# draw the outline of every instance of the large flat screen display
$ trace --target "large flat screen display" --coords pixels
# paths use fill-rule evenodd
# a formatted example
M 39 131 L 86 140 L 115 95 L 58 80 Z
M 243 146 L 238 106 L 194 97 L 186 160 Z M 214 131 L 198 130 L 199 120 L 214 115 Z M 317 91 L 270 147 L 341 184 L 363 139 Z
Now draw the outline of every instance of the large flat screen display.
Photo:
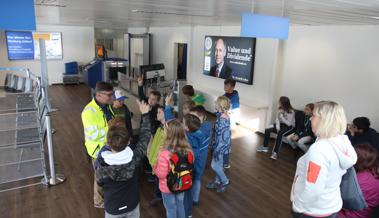
M 239 82 L 249 84 L 253 84 L 253 80 L 255 57 L 256 38 L 242 37 L 209 36 L 205 36 L 204 49 L 204 59 L 203 74 L 223 79 L 232 78 Z
M 45 40 L 46 52 L 46 56 L 48 60 L 61 59 L 63 58 L 62 49 L 62 41 L 60 32 L 41 32 L 19 31 L 6 31 L 6 37 L 8 56 L 8 60 L 29 60 L 40 59 L 39 41 L 38 38 L 43 36 Z

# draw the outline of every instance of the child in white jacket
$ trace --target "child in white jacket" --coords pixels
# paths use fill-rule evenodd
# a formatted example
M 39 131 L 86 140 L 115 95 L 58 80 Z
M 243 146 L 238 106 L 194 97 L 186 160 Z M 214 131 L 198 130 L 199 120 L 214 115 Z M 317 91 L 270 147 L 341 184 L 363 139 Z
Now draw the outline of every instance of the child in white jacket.
M 296 172 L 292 188 L 291 195 L 293 214 L 295 218 L 302 217 L 308 218 L 315 217 L 322 217 L 335 218 L 342 207 L 342 200 L 340 192 L 340 185 L 342 176 L 346 173 L 346 170 L 354 165 L 357 159 L 356 153 L 347 136 L 344 135 L 347 126 L 346 117 L 342 106 L 337 103 L 328 101 L 316 103 L 311 120 L 312 120 L 312 130 L 318 138 L 305 155 L 298 160 Z

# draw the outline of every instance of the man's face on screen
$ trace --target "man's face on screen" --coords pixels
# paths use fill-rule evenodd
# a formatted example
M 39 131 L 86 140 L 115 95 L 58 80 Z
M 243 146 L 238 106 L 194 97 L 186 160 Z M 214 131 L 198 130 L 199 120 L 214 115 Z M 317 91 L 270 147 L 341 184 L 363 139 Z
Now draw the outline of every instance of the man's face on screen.
M 224 42 L 222 39 L 218 39 L 215 46 L 215 59 L 217 64 L 219 65 L 223 63 L 224 62 L 224 58 L 226 54 L 226 50 Z

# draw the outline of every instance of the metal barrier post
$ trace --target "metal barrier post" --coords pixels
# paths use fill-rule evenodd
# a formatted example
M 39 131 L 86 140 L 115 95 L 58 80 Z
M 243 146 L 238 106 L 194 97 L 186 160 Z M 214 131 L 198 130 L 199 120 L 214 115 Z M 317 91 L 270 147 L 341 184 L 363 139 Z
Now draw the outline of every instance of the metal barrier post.
M 53 145 L 52 136 L 50 115 L 48 113 L 46 116 L 46 122 L 47 140 L 48 150 L 49 160 L 50 174 L 49 185 L 56 185 L 61 183 L 65 181 L 65 178 L 63 174 L 56 174 L 55 170 L 55 166 Z

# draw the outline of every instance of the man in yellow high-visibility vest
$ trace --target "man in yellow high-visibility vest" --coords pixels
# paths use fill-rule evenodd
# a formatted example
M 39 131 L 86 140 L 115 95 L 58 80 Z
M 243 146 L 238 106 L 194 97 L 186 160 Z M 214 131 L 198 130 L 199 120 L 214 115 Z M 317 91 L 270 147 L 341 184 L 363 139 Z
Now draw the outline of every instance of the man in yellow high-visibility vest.
M 91 102 L 88 103 L 83 110 L 81 116 L 84 129 L 85 141 L 85 145 L 88 155 L 92 158 L 93 164 L 100 150 L 106 143 L 106 136 L 108 129 L 108 121 L 114 118 L 114 114 L 110 106 L 113 100 L 113 87 L 110 83 L 102 82 L 97 82 L 95 90 L 95 95 Z M 95 178 L 94 187 L 94 207 L 104 208 L 104 203 L 102 189 L 97 184 Z

